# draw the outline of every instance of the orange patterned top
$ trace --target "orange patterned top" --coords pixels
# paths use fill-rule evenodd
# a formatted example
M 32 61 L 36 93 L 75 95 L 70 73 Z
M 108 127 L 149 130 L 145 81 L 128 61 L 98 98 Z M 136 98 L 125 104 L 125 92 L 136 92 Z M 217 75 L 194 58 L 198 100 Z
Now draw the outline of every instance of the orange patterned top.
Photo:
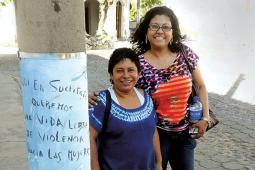
M 192 76 L 188 68 L 183 55 L 181 52 L 177 52 L 177 57 L 173 63 L 168 68 L 162 69 L 158 69 L 149 64 L 145 59 L 144 55 L 140 55 L 139 58 L 141 66 L 141 72 L 137 87 L 142 88 L 147 90 L 152 97 L 154 102 L 155 109 L 157 113 L 158 117 L 158 127 L 165 130 L 170 131 L 181 131 L 187 129 L 189 124 L 187 117 L 187 102 L 190 94 L 192 90 Z M 192 70 L 196 68 L 198 60 L 198 56 L 188 47 L 184 45 L 184 47 L 188 55 L 187 58 Z

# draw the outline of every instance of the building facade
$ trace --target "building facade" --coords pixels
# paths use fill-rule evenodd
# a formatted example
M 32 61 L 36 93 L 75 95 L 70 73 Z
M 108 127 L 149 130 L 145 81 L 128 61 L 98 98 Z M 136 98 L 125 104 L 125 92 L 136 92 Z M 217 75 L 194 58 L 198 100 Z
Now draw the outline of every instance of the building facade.
M 85 24 L 86 32 L 92 36 L 96 35 L 100 35 L 104 33 L 104 32 L 108 34 L 109 38 L 111 38 L 111 40 L 125 40 L 129 37 L 130 33 L 129 26 L 129 18 L 130 4 L 130 0 L 110 0 L 104 1 L 106 0 L 86 0 L 84 1 L 85 13 Z
M 97 34 L 101 34 L 105 31 L 108 35 L 111 40 L 126 40 L 130 36 L 129 23 L 130 0 L 106 0 L 107 4 L 105 4 L 104 0 L 84 0 L 85 14 L 85 27 L 87 33 L 93 36 Z M 0 9 L 0 39 L 0 45 L 5 46 L 16 46 L 16 28 L 15 15 L 14 4 L 12 3 L 5 7 Z

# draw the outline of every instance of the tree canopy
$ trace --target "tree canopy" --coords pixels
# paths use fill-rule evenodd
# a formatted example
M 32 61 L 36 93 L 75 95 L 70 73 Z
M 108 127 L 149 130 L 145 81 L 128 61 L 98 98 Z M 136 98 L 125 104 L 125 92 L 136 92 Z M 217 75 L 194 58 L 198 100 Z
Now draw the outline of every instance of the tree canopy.
M 147 11 L 151 8 L 157 5 L 161 5 L 161 0 L 140 0 L 141 4 L 141 15 L 144 16 Z M 136 18 L 137 10 L 137 6 L 135 5 L 133 5 L 130 11 L 130 20 L 135 20 Z
M 14 0 L 0 0 L 0 7 L 5 7 L 6 6 L 10 3 L 14 2 Z

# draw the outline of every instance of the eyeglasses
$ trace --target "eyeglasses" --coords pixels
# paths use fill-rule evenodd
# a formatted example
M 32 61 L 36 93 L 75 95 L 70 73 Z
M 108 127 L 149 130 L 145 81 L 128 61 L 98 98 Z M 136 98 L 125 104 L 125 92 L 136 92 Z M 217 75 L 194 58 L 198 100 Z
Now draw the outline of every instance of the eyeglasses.
M 153 23 L 155 24 L 150 24 L 149 27 L 151 31 L 155 31 L 156 33 L 160 28 L 164 31 L 162 32 L 166 32 L 164 33 L 171 31 L 172 27 L 170 25 L 164 24 L 161 26 L 157 25 L 159 24 Z

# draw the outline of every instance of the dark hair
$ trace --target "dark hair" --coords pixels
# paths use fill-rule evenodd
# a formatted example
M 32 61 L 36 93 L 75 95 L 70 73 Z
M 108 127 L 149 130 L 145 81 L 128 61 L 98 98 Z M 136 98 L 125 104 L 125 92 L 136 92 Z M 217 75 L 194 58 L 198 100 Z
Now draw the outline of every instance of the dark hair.
M 133 50 L 129 48 L 117 48 L 119 49 L 115 49 L 110 57 L 108 64 L 108 73 L 111 74 L 113 73 L 113 69 L 115 65 L 122 61 L 126 59 L 130 59 L 136 66 L 139 73 L 140 71 L 140 63 L 137 55 L 134 50 Z
M 142 20 L 135 32 L 131 38 L 131 42 L 133 45 L 133 49 L 139 54 L 144 53 L 151 48 L 149 43 L 146 44 L 145 39 L 147 32 L 151 19 L 157 15 L 164 15 L 169 17 L 172 25 L 173 33 L 173 41 L 171 45 L 170 44 L 168 45 L 169 49 L 173 52 L 177 52 L 180 51 L 181 43 L 181 42 L 185 40 L 186 36 L 181 35 L 178 19 L 174 13 L 171 9 L 165 6 L 158 6 L 160 7 L 155 7 L 150 9 L 145 15 Z

